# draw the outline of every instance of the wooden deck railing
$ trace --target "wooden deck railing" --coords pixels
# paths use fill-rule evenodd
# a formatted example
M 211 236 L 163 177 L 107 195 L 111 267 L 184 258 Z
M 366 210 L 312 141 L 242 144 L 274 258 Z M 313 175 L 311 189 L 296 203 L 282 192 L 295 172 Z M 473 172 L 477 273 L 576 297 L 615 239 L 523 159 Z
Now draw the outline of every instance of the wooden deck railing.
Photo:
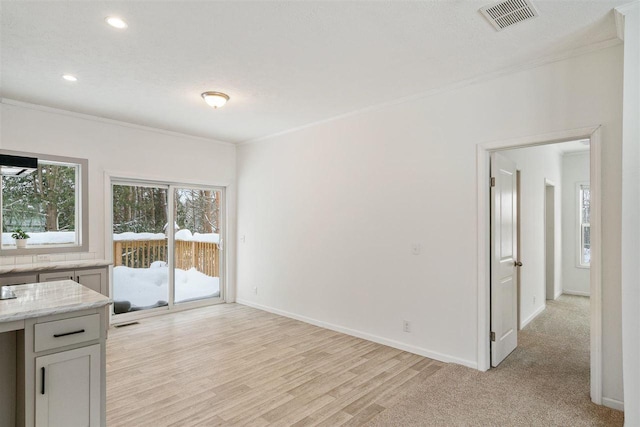
M 122 240 L 113 242 L 114 258 L 114 265 L 135 268 L 147 268 L 155 261 L 168 261 L 167 239 L 160 240 Z M 214 243 L 175 240 L 175 262 L 176 268 L 187 270 L 194 267 L 199 271 L 211 277 L 219 277 L 219 252 L 218 245 Z

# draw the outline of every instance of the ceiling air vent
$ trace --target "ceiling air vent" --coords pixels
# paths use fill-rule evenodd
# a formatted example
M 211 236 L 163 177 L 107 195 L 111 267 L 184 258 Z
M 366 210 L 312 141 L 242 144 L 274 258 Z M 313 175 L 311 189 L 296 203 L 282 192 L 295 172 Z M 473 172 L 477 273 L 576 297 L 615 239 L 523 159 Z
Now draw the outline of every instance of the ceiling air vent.
M 506 0 L 481 8 L 480 11 L 498 31 L 523 21 L 531 19 L 540 15 L 531 2 L 527 0 Z

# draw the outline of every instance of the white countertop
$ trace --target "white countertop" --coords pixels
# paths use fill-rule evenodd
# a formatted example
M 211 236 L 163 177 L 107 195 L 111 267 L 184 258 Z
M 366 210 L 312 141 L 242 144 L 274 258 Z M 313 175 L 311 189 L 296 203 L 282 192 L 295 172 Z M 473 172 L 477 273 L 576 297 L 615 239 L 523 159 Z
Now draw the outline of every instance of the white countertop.
M 70 280 L 57 281 L 10 286 L 6 286 L 15 292 L 17 299 L 0 300 L 0 322 L 7 322 L 18 321 L 26 319 L 101 307 L 109 304 L 113 301 L 105 296 Z
M 91 259 L 87 260 L 64 261 L 24 264 L 6 265 L 0 266 L 0 274 L 20 273 L 27 272 L 34 272 L 48 270 L 63 270 L 79 268 L 100 267 L 111 265 L 110 261 L 102 259 Z

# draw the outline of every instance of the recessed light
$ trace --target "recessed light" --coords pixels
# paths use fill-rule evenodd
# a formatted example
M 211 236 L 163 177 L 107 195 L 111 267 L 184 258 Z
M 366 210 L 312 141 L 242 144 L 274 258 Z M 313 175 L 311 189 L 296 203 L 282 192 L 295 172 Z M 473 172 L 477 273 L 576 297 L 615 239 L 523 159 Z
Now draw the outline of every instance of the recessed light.
M 219 92 L 212 91 L 208 91 L 201 94 L 202 97 L 206 103 L 210 106 L 214 108 L 218 108 L 223 106 L 229 100 L 229 96 L 223 93 Z
M 78 80 L 76 76 L 68 74 L 65 74 L 61 77 L 65 80 L 71 82 L 76 82 Z
M 118 29 L 124 29 L 128 27 L 127 23 L 124 20 L 116 16 L 106 17 L 105 21 L 111 26 Z

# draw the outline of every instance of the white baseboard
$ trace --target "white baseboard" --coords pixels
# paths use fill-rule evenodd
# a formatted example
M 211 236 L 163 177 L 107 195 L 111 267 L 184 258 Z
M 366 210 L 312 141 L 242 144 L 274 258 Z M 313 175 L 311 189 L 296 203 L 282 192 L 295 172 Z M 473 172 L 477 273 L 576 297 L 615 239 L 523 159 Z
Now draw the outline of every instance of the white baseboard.
M 521 322 L 520 329 L 522 329 L 525 327 L 546 309 L 546 304 L 544 304 L 538 308 L 535 312 L 526 319 Z
M 624 411 L 624 403 L 620 401 L 615 399 L 608 398 L 602 397 L 602 402 L 603 406 L 622 411 Z
M 563 290 L 562 294 L 581 296 L 585 296 L 589 297 L 590 296 L 590 292 L 578 291 L 567 290 Z
M 477 362 L 467 360 L 426 349 L 364 332 L 329 323 L 293 313 L 248 301 L 243 299 L 237 298 L 236 303 L 248 306 L 265 311 L 321 327 L 388 346 L 446 363 L 453 363 L 465 366 L 474 369 L 478 369 Z

